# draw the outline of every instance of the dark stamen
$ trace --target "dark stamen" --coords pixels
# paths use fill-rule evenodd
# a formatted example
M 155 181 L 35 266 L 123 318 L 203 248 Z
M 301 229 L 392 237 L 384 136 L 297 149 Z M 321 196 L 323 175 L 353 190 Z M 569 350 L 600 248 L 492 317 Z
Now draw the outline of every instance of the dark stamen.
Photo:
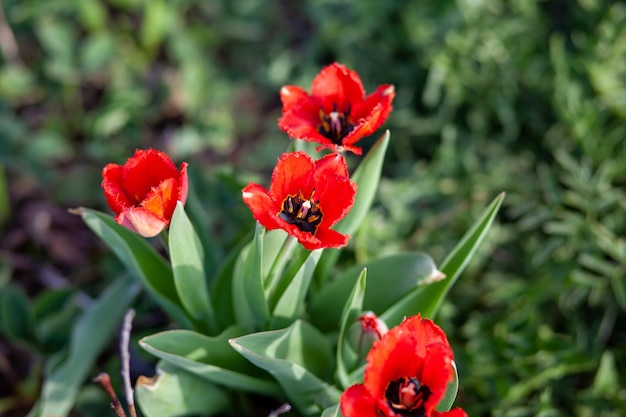
M 349 134 L 354 127 L 350 115 L 351 109 L 351 105 L 348 105 L 346 111 L 337 111 L 337 104 L 335 103 L 333 107 L 333 111 L 328 114 L 327 115 L 321 107 L 319 113 L 321 123 L 318 128 L 318 132 L 336 144 L 341 146 L 343 143 L 343 138 Z
M 319 201 L 314 201 L 313 198 L 315 192 L 315 188 L 306 200 L 300 190 L 297 196 L 292 195 L 288 195 L 282 203 L 282 209 L 278 216 L 290 224 L 294 224 L 302 231 L 314 234 L 322 220 L 323 215 L 319 205 Z

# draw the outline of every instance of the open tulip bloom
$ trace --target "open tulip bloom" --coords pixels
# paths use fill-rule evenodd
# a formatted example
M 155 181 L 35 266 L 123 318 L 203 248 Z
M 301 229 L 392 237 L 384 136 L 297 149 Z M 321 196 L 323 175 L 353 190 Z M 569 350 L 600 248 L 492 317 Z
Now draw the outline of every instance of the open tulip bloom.
M 370 95 L 366 96 L 360 77 L 357 73 L 340 64 L 335 63 L 322 69 L 313 81 L 310 95 L 299 86 L 283 86 L 280 94 L 283 105 L 283 114 L 279 121 L 279 127 L 292 138 L 315 142 L 321 145 L 318 149 L 327 148 L 337 151 L 347 150 L 361 156 L 362 148 L 353 145 L 364 137 L 372 134 L 383 124 L 390 114 L 395 93 L 394 85 L 381 85 Z
M 162 361 L 157 365 L 160 384 L 138 379 L 136 387 L 137 402 L 144 417 L 162 417 L 164 404 L 171 415 L 226 415 L 254 409 L 260 395 L 291 404 L 296 413 L 308 417 L 370 417 L 397 417 L 466 416 L 459 407 L 450 412 L 459 384 L 450 344 L 442 330 L 423 315 L 433 318 L 447 293 L 488 231 L 504 198 L 496 198 L 453 250 L 439 270 L 432 258 L 424 252 L 405 252 L 371 256 L 363 251 L 358 262 L 352 251 L 339 255 L 353 235 L 356 249 L 363 246 L 368 235 L 360 226 L 374 218 L 368 214 L 376 196 L 390 135 L 387 130 L 350 173 L 345 157 L 338 151 L 314 158 L 301 151 L 280 154 L 267 187 L 250 182 L 240 194 L 256 222 L 251 240 L 227 246 L 208 224 L 201 228 L 194 222 L 205 216 L 200 199 L 191 207 L 185 207 L 188 189 L 187 162 L 177 167 L 165 153 L 154 149 L 139 150 L 122 165 L 110 163 L 103 168 L 102 187 L 113 216 L 86 208 L 73 211 L 108 245 L 150 297 L 172 320 L 166 329 L 140 339 L 140 346 Z M 314 79 L 311 94 L 296 86 L 282 88 L 283 115 L 278 126 L 294 138 L 317 142 L 324 148 L 362 153 L 356 141 L 378 129 L 390 113 L 394 92 L 393 85 L 383 85 L 366 97 L 358 74 L 338 63 L 325 67 Z M 124 275 L 103 292 L 89 323 L 72 340 L 84 344 L 74 350 L 105 349 L 103 330 L 118 327 L 124 310 L 132 305 L 138 287 Z M 55 398 L 71 398 L 78 390 L 74 380 L 62 380 L 64 374 L 51 377 L 55 396 L 41 398 L 42 415 L 68 415 L 55 407 Z M 81 376 L 94 366 L 84 356 L 68 359 Z M 161 240 L 146 240 L 168 228 Z M 186 389 L 172 389 L 172 380 Z M 97 359 L 99 350 L 87 356 Z
M 454 378 L 453 361 L 453 354 L 445 334 L 442 329 L 429 320 L 418 315 L 407 319 L 384 335 L 380 341 L 376 342 L 368 354 L 365 372 L 364 383 L 353 385 L 344 392 L 341 398 L 341 410 L 344 417 L 429 417 L 434 416 L 467 417 L 461 409 L 440 413 L 434 409 L 447 391 L 448 385 Z
M 356 184 L 350 180 L 345 160 L 340 154 L 330 154 L 315 162 L 304 151 L 282 154 L 273 172 L 269 191 L 258 184 L 251 183 L 242 190 L 243 199 L 252 211 L 254 218 L 269 230 L 280 228 L 296 238 L 307 249 L 311 250 L 323 248 L 338 248 L 346 245 L 349 237 L 329 228 L 345 216 L 353 205 L 356 192 Z

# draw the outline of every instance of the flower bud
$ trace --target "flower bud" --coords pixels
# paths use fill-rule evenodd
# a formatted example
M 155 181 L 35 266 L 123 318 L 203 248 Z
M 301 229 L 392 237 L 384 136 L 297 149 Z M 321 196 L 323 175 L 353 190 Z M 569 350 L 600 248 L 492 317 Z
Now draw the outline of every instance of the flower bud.
M 375 342 L 381 339 L 388 331 L 387 325 L 372 312 L 364 312 L 350 327 L 348 331 L 348 339 L 351 346 L 361 358 L 365 357 Z

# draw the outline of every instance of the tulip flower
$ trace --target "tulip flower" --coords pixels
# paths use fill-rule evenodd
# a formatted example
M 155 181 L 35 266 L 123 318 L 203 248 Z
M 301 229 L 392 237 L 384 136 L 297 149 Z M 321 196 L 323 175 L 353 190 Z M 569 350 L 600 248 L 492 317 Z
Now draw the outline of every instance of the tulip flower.
M 179 171 L 166 153 L 153 149 L 147 150 L 136 150 L 134 156 L 128 159 L 124 165 L 120 165 L 111 163 L 105 166 L 102 172 L 103 179 L 102 186 L 108 205 L 116 215 L 115 219 L 119 224 L 128 228 L 144 237 L 153 237 L 169 226 L 177 201 L 185 203 L 188 190 L 187 163 L 182 163 Z

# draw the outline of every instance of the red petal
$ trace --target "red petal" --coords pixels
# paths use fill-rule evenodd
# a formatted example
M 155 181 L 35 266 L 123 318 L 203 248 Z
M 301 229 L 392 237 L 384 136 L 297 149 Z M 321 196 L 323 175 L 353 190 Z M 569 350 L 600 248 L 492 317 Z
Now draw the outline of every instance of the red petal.
M 302 88 L 295 86 L 286 86 L 281 89 L 281 100 L 283 104 L 282 110 L 283 114 L 278 123 L 279 128 L 287 133 L 290 137 L 298 139 L 313 141 L 317 141 L 324 137 L 317 132 L 317 128 L 320 123 L 320 118 L 319 114 L 320 104 L 317 99 L 308 95 Z
M 129 197 L 136 199 L 137 202 L 141 202 L 151 191 L 153 187 L 158 185 L 164 180 L 170 178 L 178 178 L 179 174 L 175 166 L 168 156 L 164 153 L 153 149 L 147 150 L 137 150 L 133 158 L 129 158 L 124 167 L 123 183 L 122 186 Z
M 121 225 L 126 227 L 144 237 L 153 237 L 157 235 L 167 226 L 167 222 L 163 219 L 156 216 L 152 213 L 140 207 L 134 207 L 122 212 L 116 217 L 116 221 Z
M 435 410 L 433 411 L 432 416 L 435 417 L 467 417 L 467 415 L 465 411 L 460 408 L 456 408 L 446 412 L 439 412 Z
M 181 165 L 180 173 L 178 178 L 177 191 L 177 201 L 180 201 L 184 205 L 186 202 L 188 194 L 188 178 L 187 169 L 188 165 L 185 161 Z
M 355 124 L 353 129 L 343 140 L 343 145 L 347 147 L 355 143 L 362 138 L 370 135 L 380 128 L 380 127 L 387 119 L 392 109 L 391 103 L 395 95 L 392 85 L 383 85 L 378 88 L 376 92 L 368 96 L 361 106 L 353 113 Z
M 392 102 L 395 97 L 395 90 L 393 85 L 387 84 L 378 87 L 376 91 L 366 97 L 359 107 L 353 109 L 352 115 L 355 121 L 357 121 L 362 118 L 369 118 L 373 112 L 375 107 L 379 106 L 380 104 L 383 109 L 381 116 L 382 118 L 381 124 L 386 120 L 392 109 Z
M 323 214 L 322 222 L 320 223 L 319 228 L 329 228 L 347 215 L 353 205 L 356 193 L 356 184 L 351 180 L 345 177 L 340 177 L 336 175 L 326 175 L 325 178 L 320 176 L 320 180 L 316 183 L 316 190 L 315 197 L 320 201 L 319 205 Z
M 339 110 L 345 110 L 348 105 L 357 106 L 363 101 L 365 94 L 361 80 L 358 74 L 354 71 L 350 70 L 343 65 L 335 63 L 322 69 L 318 75 L 313 79 L 311 95 L 318 98 L 322 105 L 325 112 L 330 114 L 334 109 L 334 103 Z
M 362 384 L 358 384 L 350 387 L 345 391 L 343 393 L 340 399 L 340 404 L 341 414 L 345 417 L 380 417 L 377 412 L 376 401 Z
M 320 241 L 320 245 L 314 248 L 306 248 L 308 249 L 331 248 L 338 248 L 346 246 L 348 241 L 350 237 L 349 235 L 344 235 L 334 230 L 330 229 L 318 229 L 315 236 Z
M 451 365 L 452 353 L 448 345 L 440 344 L 429 345 L 424 361 L 421 375 L 417 375 L 420 382 L 428 386 L 431 390 L 431 394 L 425 405 L 425 410 L 434 410 L 436 406 L 443 397 L 446 391 L 447 387 L 453 376 L 452 363 Z
M 389 382 L 404 376 L 415 376 L 419 379 L 426 378 L 433 386 L 428 385 L 431 390 L 439 390 L 442 384 L 444 391 L 451 376 L 450 369 L 442 369 L 440 374 L 427 368 L 424 375 L 425 363 L 432 360 L 441 363 L 452 359 L 453 355 L 444 332 L 430 320 L 423 319 L 418 315 L 408 318 L 399 325 L 391 329 L 380 342 L 375 344 L 368 354 L 365 375 L 365 385 L 374 396 L 382 398 Z M 434 350 L 432 346 L 438 346 Z
M 103 178 L 101 186 L 102 186 L 107 202 L 112 211 L 117 214 L 135 205 L 135 202 L 130 200 L 122 187 L 123 167 L 116 164 L 107 164 L 103 169 L 102 174 Z
M 254 218 L 266 228 L 266 229 L 271 230 L 284 227 L 283 226 L 281 219 L 277 217 L 277 213 L 281 210 L 279 208 L 272 199 L 267 189 L 257 184 L 251 183 L 242 189 L 242 197 L 244 202 L 250 209 Z
M 288 195 L 297 195 L 300 190 L 305 197 L 309 196 L 313 190 L 313 174 L 314 164 L 311 158 L 305 152 L 299 152 L 285 153 L 280 157 L 276 166 L 273 171 L 269 194 L 276 203 L 278 208 Z
M 349 177 L 349 171 L 345 159 L 343 155 L 337 154 L 329 154 L 314 162 L 315 168 L 315 175 L 316 181 L 322 180 L 327 175 L 335 175 L 345 177 Z
M 316 115 L 315 119 L 306 114 L 299 113 L 295 111 L 289 111 L 284 113 L 278 124 L 279 128 L 288 134 L 291 138 L 315 142 L 332 144 L 332 142 L 327 138 L 319 133 L 317 129 L 320 122 L 319 115 Z
M 291 110 L 295 108 L 313 115 L 317 115 L 319 110 L 319 103 L 308 94 L 305 90 L 298 86 L 285 86 L 281 88 L 280 96 L 283 107 L 283 112 Z

